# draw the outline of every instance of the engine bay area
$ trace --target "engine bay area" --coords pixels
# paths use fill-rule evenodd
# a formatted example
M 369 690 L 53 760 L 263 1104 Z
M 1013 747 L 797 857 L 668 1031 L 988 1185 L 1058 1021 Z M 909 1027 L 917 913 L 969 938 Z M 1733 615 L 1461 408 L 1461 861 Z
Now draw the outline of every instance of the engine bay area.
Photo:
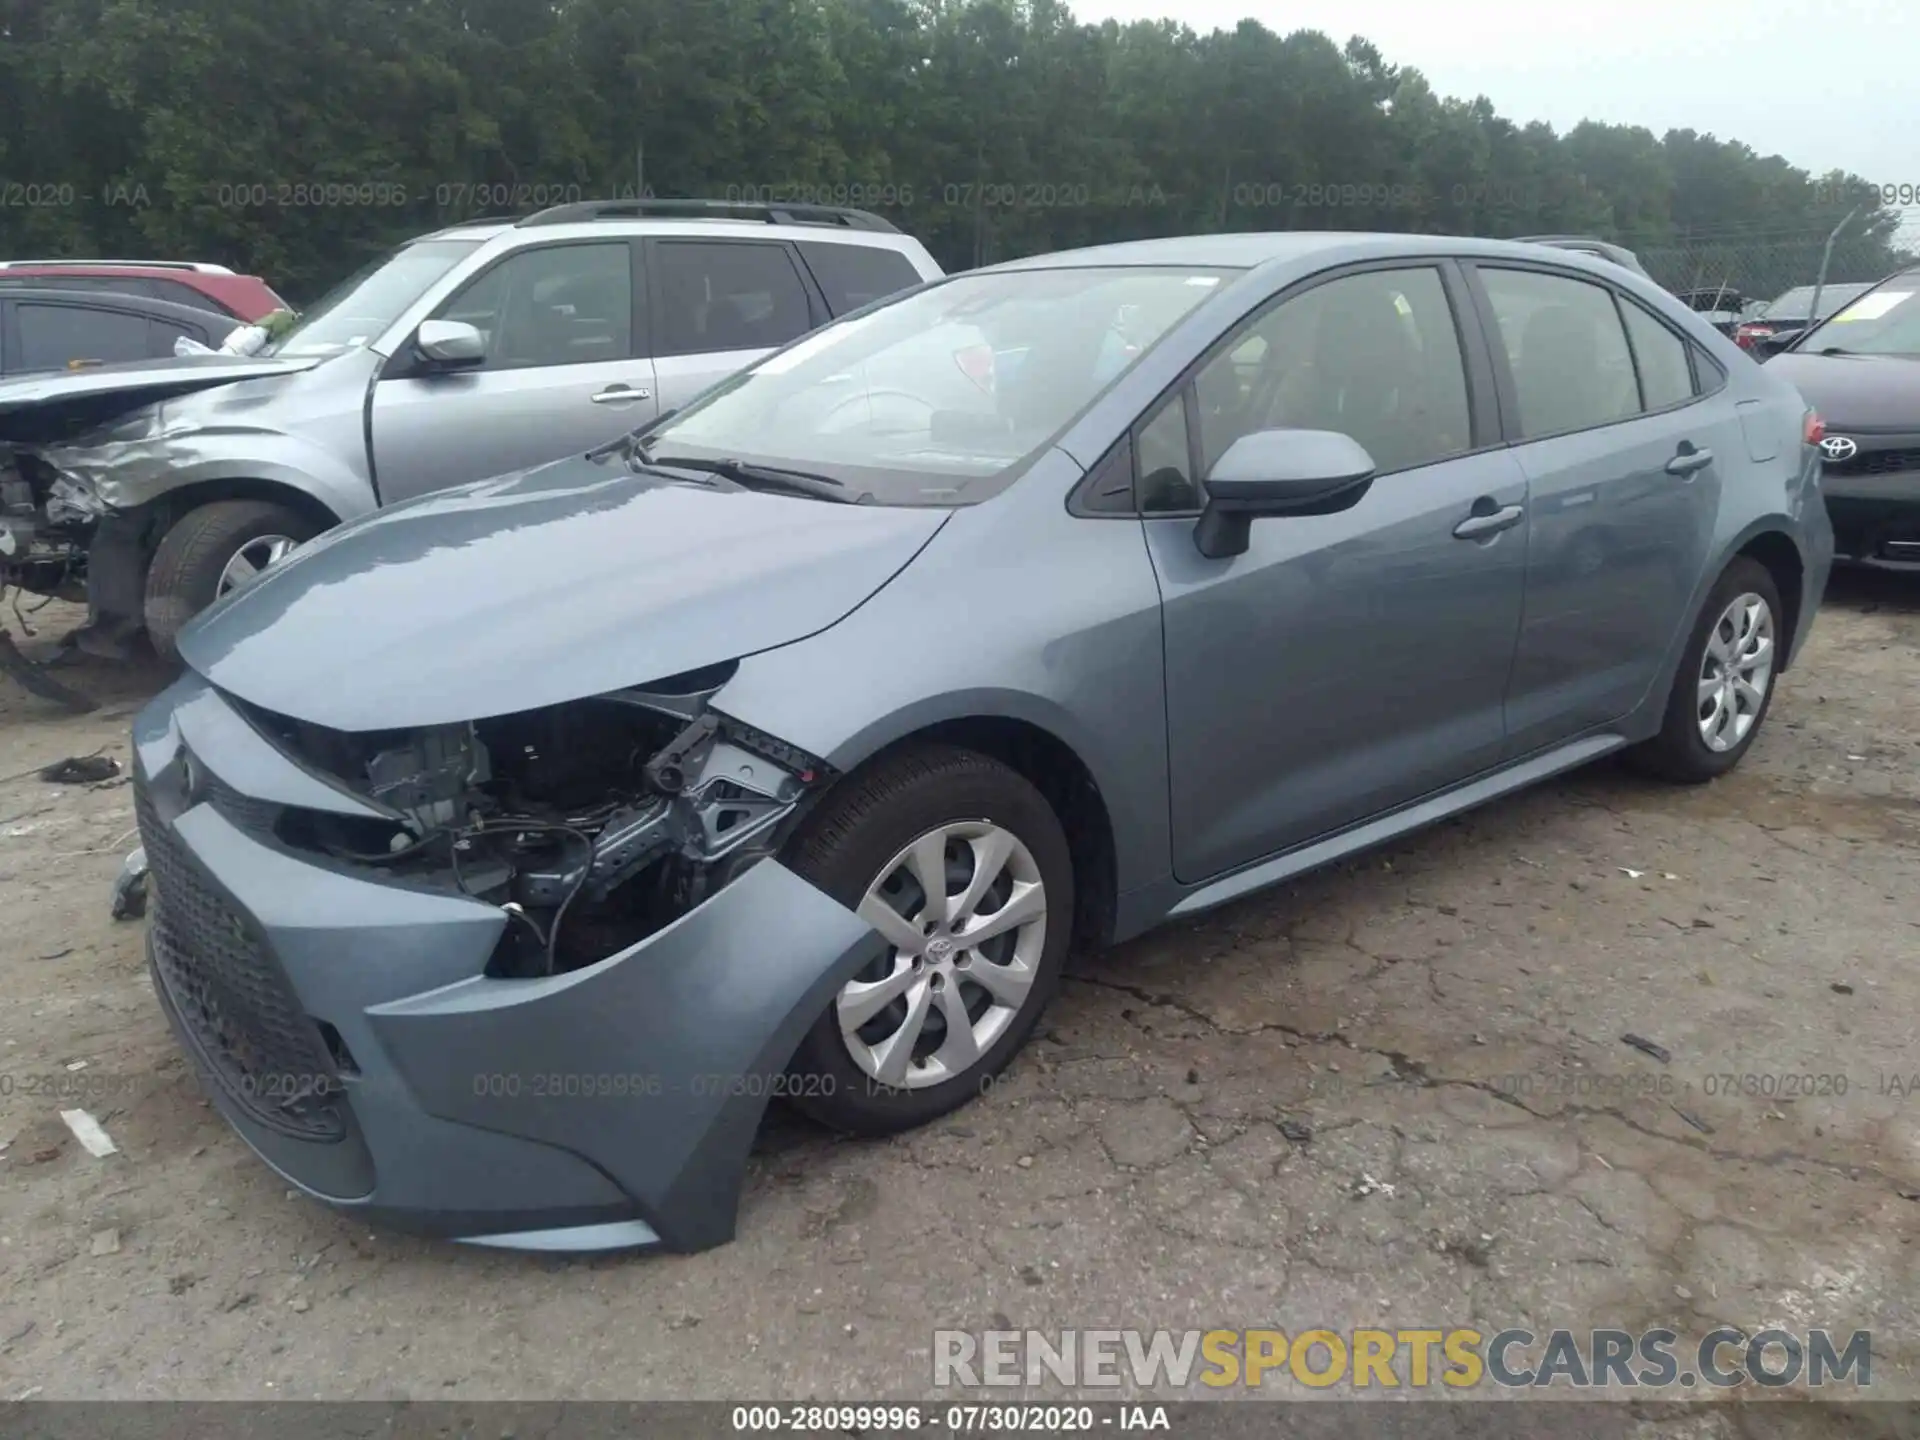
M 520 977 L 557 973 L 596 962 L 668 925 L 774 848 L 805 797 L 832 777 L 827 764 L 724 716 L 706 704 L 728 675 L 717 670 L 666 682 L 665 688 L 623 691 L 478 722 L 374 734 L 347 734 L 255 712 L 252 717 L 293 753 L 388 812 L 392 819 L 353 818 L 310 810 L 286 811 L 276 823 L 278 839 L 347 866 L 375 868 L 410 883 L 449 888 L 499 906 L 511 919 L 488 973 Z

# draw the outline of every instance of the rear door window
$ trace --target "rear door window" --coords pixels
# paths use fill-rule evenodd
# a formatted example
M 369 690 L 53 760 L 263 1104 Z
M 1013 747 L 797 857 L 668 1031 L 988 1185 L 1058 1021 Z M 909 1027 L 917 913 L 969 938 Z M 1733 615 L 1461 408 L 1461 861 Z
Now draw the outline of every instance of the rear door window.
M 1641 406 L 1632 353 L 1611 291 L 1601 285 L 1549 273 L 1482 266 L 1479 270 L 1514 381 L 1523 439 L 1535 439 L 1609 424 L 1641 413 Z
M 19 343 L 19 370 L 64 369 L 75 362 L 111 363 L 149 358 L 149 321 L 145 315 L 79 305 L 20 303 L 16 308 L 16 331 Z
M 868 246 L 818 242 L 800 244 L 801 254 L 834 315 L 838 316 L 921 283 L 921 278 L 906 257 L 895 251 Z
M 211 345 L 208 330 L 203 326 L 174 319 L 153 318 L 149 322 L 149 354 L 157 358 L 172 355 L 177 341 L 183 337 L 204 345 Z
M 806 334 L 814 326 L 806 289 L 786 246 L 779 243 L 689 240 L 657 242 L 652 253 L 659 305 L 655 353 L 666 356 L 774 348 Z

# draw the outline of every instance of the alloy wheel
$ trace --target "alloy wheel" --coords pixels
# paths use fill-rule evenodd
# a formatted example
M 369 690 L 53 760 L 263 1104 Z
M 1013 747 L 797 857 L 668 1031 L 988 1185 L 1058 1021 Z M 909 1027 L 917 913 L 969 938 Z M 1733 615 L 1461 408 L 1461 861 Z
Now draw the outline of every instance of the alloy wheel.
M 896 1089 L 919 1089 L 951 1080 L 979 1063 L 1027 1003 L 1046 944 L 1046 895 L 1038 864 L 1027 846 L 1010 831 L 983 819 L 942 824 L 916 838 L 883 867 L 858 907 L 858 914 L 888 941 L 889 952 L 841 989 L 834 1006 L 842 1038 L 858 1068 L 880 1084 Z
M 236 551 L 221 572 L 216 591 L 216 597 L 221 597 L 249 583 L 267 568 L 285 557 L 299 543 L 290 537 L 282 535 L 265 535 L 250 540 Z
M 1720 754 L 1739 745 L 1749 734 L 1765 702 L 1774 669 L 1775 646 L 1773 614 L 1766 599 L 1750 591 L 1735 598 L 1718 619 L 1708 637 L 1697 686 L 1697 718 L 1702 739 L 1710 750 Z

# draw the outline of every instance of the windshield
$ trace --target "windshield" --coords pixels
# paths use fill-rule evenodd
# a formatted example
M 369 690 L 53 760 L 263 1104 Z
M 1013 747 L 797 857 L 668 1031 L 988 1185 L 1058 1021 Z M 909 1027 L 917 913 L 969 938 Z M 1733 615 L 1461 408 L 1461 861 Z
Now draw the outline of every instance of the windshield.
M 1815 286 L 1794 288 L 1775 299 L 1762 312 L 1764 318 L 1776 320 L 1806 320 L 1811 314 L 1815 293 Z M 1820 309 L 1823 315 L 1829 316 L 1873 287 L 1860 283 L 1835 283 L 1820 289 Z
M 961 275 L 828 327 L 723 382 L 678 416 L 652 430 L 643 443 L 652 461 L 735 459 L 826 476 L 883 504 L 973 504 L 997 490 L 1231 272 L 1213 269 L 1155 267 L 1014 270 Z
M 390 327 L 429 287 L 478 247 L 480 241 L 426 241 L 412 244 L 375 261 L 349 277 L 301 315 L 270 353 L 278 355 L 328 355 L 367 345 Z
M 1920 355 L 1920 302 L 1914 298 L 1920 291 L 1920 270 L 1897 275 L 1866 291 L 1834 314 L 1808 331 L 1794 349 L 1815 353 L 1831 348 L 1857 354 Z M 1823 298 L 1821 309 L 1828 308 Z

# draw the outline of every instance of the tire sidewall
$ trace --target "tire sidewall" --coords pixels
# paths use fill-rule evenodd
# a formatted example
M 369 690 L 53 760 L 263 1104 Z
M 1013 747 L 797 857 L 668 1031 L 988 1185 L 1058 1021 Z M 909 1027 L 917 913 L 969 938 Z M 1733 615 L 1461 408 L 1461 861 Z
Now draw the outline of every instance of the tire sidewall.
M 273 512 L 263 510 L 232 526 L 219 544 L 196 556 L 185 574 L 162 574 L 150 563 L 144 600 L 144 621 L 151 640 L 161 654 L 171 654 L 177 636 L 187 623 L 216 601 L 221 574 L 241 548 L 267 536 L 284 535 L 302 544 L 318 531 L 303 515 L 276 505 Z M 199 511 L 188 511 L 169 530 L 154 554 L 156 561 L 180 527 L 192 521 Z
M 792 1068 L 808 1080 L 795 1094 L 831 1097 L 830 1105 L 801 1107 L 832 1123 L 857 1130 L 889 1133 L 927 1122 L 990 1090 L 996 1078 L 1029 1037 L 1060 981 L 1071 942 L 1074 878 L 1069 847 L 1062 826 L 1044 797 L 1023 777 L 983 756 L 979 764 L 962 772 L 934 772 L 918 776 L 876 805 L 823 865 L 794 864 L 797 871 L 848 909 L 856 909 L 886 864 L 917 837 L 943 824 L 988 820 L 1015 835 L 1032 853 L 1046 887 L 1048 929 L 1026 1005 L 1005 1032 L 968 1071 L 940 1084 L 912 1090 L 884 1086 L 857 1066 L 841 1035 L 832 1003 L 803 1038 Z

